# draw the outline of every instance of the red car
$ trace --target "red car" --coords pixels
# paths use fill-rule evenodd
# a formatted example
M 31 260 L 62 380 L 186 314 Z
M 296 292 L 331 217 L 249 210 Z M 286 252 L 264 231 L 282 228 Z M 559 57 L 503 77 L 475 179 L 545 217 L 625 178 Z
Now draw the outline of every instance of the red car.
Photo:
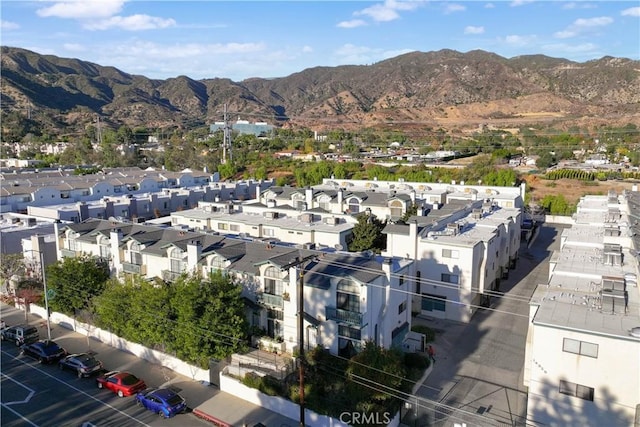
M 106 388 L 116 393 L 119 397 L 130 396 L 135 394 L 140 391 L 144 390 L 147 386 L 143 380 L 128 372 L 111 371 L 97 377 L 97 387 L 101 389 Z

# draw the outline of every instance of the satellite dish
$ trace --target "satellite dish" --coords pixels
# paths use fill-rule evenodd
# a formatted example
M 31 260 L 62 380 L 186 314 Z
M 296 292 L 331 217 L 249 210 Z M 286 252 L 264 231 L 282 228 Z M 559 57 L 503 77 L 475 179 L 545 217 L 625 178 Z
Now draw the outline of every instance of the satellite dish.
M 335 243 L 334 248 L 339 251 L 343 250 L 343 246 L 340 244 L 336 244 Z

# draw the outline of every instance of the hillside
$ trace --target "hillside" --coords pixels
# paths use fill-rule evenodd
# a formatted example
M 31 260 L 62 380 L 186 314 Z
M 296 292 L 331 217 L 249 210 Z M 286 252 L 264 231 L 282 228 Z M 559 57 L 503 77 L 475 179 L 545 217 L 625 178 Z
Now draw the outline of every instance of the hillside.
M 244 119 L 284 123 L 309 126 L 316 130 L 340 127 L 347 129 L 392 125 L 418 129 L 435 128 L 462 131 L 476 129 L 481 125 L 508 127 L 546 123 L 557 127 L 640 124 L 640 61 L 608 57 L 582 63 L 539 55 L 522 56 L 508 59 L 485 51 L 460 52 L 449 50 L 433 52 L 414 52 L 366 66 L 314 67 L 282 78 L 270 79 L 254 78 L 239 82 L 218 78 L 197 81 L 184 76 L 161 80 L 128 74 L 117 69 L 80 60 L 38 54 L 21 48 L 1 47 L 1 94 L 3 101 L 3 114 L 13 111 L 34 111 L 32 117 L 55 129 L 70 127 L 81 128 L 99 115 L 105 124 L 115 126 L 186 127 L 220 120 L 224 103 L 230 111 Z

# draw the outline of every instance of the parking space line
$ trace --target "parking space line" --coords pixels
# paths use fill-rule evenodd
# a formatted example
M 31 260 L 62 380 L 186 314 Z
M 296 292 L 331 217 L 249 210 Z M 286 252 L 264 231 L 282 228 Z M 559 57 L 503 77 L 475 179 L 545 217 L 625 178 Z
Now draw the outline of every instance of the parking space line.
M 149 425 L 116 408 L 113 406 L 93 396 L 50 374 L 45 371 L 22 360 L 3 350 L 0 351 L 15 360 L 39 372 L 44 375 L 49 377 L 58 382 L 65 385 L 74 390 L 80 393 L 101 404 L 110 408 L 124 416 L 144 426 L 150 427 Z M 10 408 L 6 408 L 12 411 L 13 412 Z
M 3 402 L 1 403 L 4 405 L 18 404 L 23 403 L 27 403 L 31 398 L 35 392 L 35 391 L 24 385 L 18 381 L 3 373 L 0 373 L 1 376 L 6 378 L 29 391 L 29 393 L 27 397 L 21 401 Z
M 11 412 L 15 415 L 20 418 L 24 421 L 30 425 L 34 427 L 39 427 L 39 426 L 28 419 L 26 418 L 22 415 L 5 404 L 4 403 L 0 403 L 0 405 Z

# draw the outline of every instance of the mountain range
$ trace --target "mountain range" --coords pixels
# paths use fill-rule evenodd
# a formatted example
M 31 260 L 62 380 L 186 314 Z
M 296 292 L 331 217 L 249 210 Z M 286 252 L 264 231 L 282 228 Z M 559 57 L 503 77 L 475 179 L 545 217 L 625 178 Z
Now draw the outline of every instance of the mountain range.
M 504 128 L 543 124 L 556 127 L 640 124 L 640 61 L 623 58 L 606 57 L 581 63 L 542 55 L 531 55 L 508 58 L 480 50 L 463 53 L 451 50 L 409 53 L 369 65 L 309 68 L 285 77 L 268 79 L 253 78 L 237 82 L 224 78 L 196 80 L 183 76 L 161 80 L 127 73 L 111 66 L 100 65 L 78 59 L 44 55 L 20 48 L 2 46 L 1 51 L 1 91 L 3 115 L 13 111 L 28 112 L 32 119 L 59 130 L 72 128 L 81 129 L 99 116 L 101 121 L 110 126 L 187 127 L 221 121 L 225 104 L 231 118 L 310 127 L 315 130 L 379 127 L 414 129 L 430 128 L 463 131 L 489 125 Z

